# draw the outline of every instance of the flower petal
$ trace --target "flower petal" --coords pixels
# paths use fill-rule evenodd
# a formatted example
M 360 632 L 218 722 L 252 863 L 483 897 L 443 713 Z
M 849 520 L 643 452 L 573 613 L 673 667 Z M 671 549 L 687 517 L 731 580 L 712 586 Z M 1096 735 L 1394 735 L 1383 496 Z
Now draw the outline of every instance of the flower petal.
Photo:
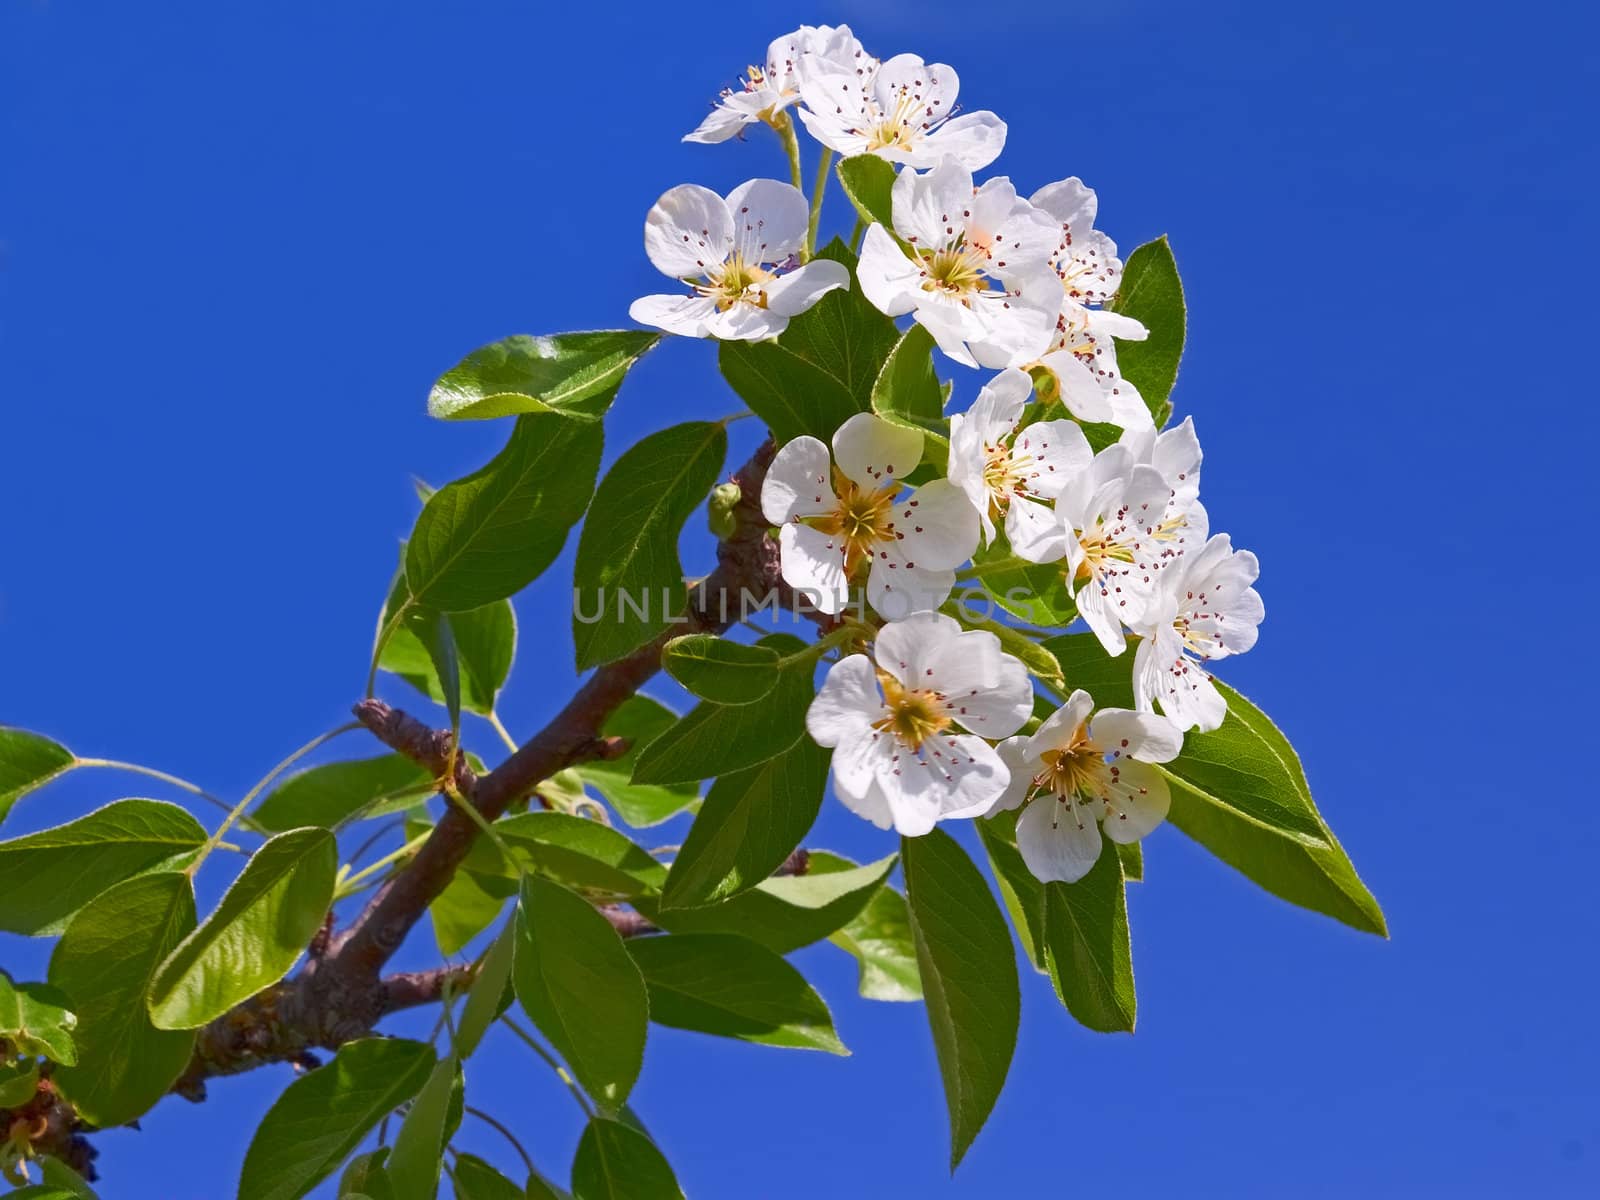
M 946 159 L 957 162 L 968 171 L 978 170 L 988 166 L 1002 153 L 1006 142 L 1007 126 L 994 112 L 978 111 L 957 116 L 927 134 L 904 160 L 912 167 L 926 167 Z
M 658 294 L 639 298 L 629 306 L 629 317 L 640 324 L 651 325 L 677 335 L 689 337 L 708 337 L 707 323 L 716 313 L 716 303 L 708 297 Z
M 645 248 L 650 260 L 662 273 L 675 278 L 691 278 L 701 276 L 725 262 L 733 247 L 733 222 L 726 203 L 714 192 L 696 184 L 685 184 L 671 189 L 660 197 L 648 214 L 645 229 Z
M 996 681 L 987 687 L 973 685 L 962 691 L 942 682 L 956 676 L 942 659 L 935 667 L 935 677 L 941 679 L 941 687 L 951 714 L 958 723 L 972 733 L 993 741 L 1014 734 L 1026 721 L 1032 712 L 1034 695 L 1031 681 L 1024 663 L 1014 657 L 997 651 L 999 669 Z M 962 673 L 970 680 L 976 673 Z
M 1155 769 L 1141 762 L 1130 761 L 1113 766 L 1114 781 L 1105 800 L 1104 833 L 1113 841 L 1126 844 L 1136 841 L 1145 836 L 1164 820 L 1170 808 L 1170 793 L 1166 779 Z
M 799 252 L 804 245 L 810 208 L 805 196 L 792 185 L 771 179 L 752 179 L 738 186 L 728 195 L 726 203 L 733 222 L 735 249 L 747 264 L 773 263 L 780 262 Z
M 925 611 L 885 623 L 875 636 L 874 657 L 879 667 L 894 677 L 903 687 L 924 688 L 931 686 L 927 681 L 934 663 L 945 649 L 954 644 L 962 634 L 961 626 L 953 617 L 930 611 Z
M 1005 523 L 1006 534 L 1012 550 L 1018 557 L 1037 563 L 1054 561 L 1065 556 L 1069 534 L 1053 509 L 1049 505 L 1025 496 L 1014 495 L 1010 498 L 1007 508 Z
M 1092 736 L 1112 759 L 1132 758 L 1149 763 L 1168 763 L 1180 753 L 1183 740 L 1181 732 L 1166 718 L 1153 713 L 1117 708 L 1106 708 L 1094 714 L 1091 724 Z
M 844 264 L 828 259 L 817 259 L 794 270 L 784 273 L 765 287 L 768 309 L 787 317 L 796 316 L 810 308 L 828 292 L 849 286 L 849 270 Z
M 857 269 L 857 278 L 866 297 L 876 308 L 893 318 L 912 311 L 918 305 L 921 269 L 910 260 L 886 229 L 876 223 L 867 228 Z
M 1042 723 L 1029 739 L 1029 753 L 1032 758 L 1039 759 L 1045 752 L 1063 748 L 1071 741 L 1079 727 L 1087 720 L 1093 708 L 1093 700 L 1088 692 L 1081 688 L 1074 690 L 1062 706 Z
M 1060 495 L 1075 475 L 1086 470 L 1093 459 L 1094 454 L 1080 425 L 1072 421 L 1058 419 L 1038 422 L 1023 428 L 1014 441 L 1014 455 L 1030 460 L 1025 480 L 1029 490 L 1036 495 L 1052 499 Z
M 891 423 L 870 413 L 858 413 L 844 422 L 835 433 L 832 442 L 834 458 L 840 470 L 852 481 L 865 488 L 877 490 L 907 476 L 921 462 L 924 438 L 921 432 Z
M 1026 798 L 1041 762 L 1029 753 L 1029 737 L 1015 736 L 1005 739 L 996 746 L 996 751 L 1010 773 L 1010 779 L 1005 790 L 997 797 L 989 810 L 990 814 L 1018 807 Z
M 871 721 L 881 715 L 884 706 L 872 660 L 864 654 L 851 654 L 830 667 L 821 687 L 807 710 L 806 721 L 807 732 L 818 745 L 829 748 L 838 747 L 853 738 L 871 736 Z
M 788 317 L 746 301 L 738 301 L 725 310 L 714 311 L 706 320 L 706 329 L 711 336 L 728 341 L 759 341 L 781 334 L 788 324 Z
M 1062 800 L 1045 793 L 1030 803 L 1018 819 L 1016 830 L 1018 848 L 1029 870 L 1041 881 L 1072 883 L 1078 881 L 1091 870 L 1099 856 L 1102 842 L 1100 828 L 1087 803 Z
M 807 598 L 820 611 L 831 615 L 841 612 L 848 601 L 848 580 L 844 572 L 844 549 L 833 537 L 817 529 L 791 522 L 782 526 L 779 536 L 781 574 L 787 584 Z
M 763 483 L 761 498 L 763 516 L 775 525 L 781 525 L 797 517 L 817 515 L 831 511 L 838 502 L 829 480 L 831 464 L 828 448 L 818 439 L 802 434 L 790 440 L 778 451 L 769 467 Z

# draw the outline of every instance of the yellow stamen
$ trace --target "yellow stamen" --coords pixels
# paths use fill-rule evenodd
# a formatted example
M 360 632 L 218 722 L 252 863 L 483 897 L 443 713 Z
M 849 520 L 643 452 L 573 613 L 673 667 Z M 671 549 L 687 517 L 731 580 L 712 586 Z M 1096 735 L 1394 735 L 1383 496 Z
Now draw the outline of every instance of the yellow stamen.
M 895 539 L 892 522 L 895 497 L 902 487 L 898 482 L 892 482 L 882 489 L 872 490 L 862 488 L 836 470 L 834 476 L 834 489 L 838 503 L 832 512 L 800 519 L 806 524 L 840 540 L 844 548 L 846 577 L 852 577 L 860 565 L 871 558 L 877 544 Z
M 872 724 L 874 728 L 891 734 L 914 752 L 919 751 L 925 742 L 943 732 L 952 722 L 941 694 L 933 691 L 905 688 L 895 677 L 879 671 L 879 681 L 885 696 L 887 714 Z

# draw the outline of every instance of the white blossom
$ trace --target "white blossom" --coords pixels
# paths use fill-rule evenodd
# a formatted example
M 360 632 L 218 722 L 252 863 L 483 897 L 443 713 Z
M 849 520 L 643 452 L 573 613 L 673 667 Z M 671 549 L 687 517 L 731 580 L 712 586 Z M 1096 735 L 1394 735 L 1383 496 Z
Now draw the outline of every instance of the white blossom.
M 921 461 L 924 435 L 865 412 L 851 417 L 834 433 L 831 461 L 827 445 L 810 436 L 795 437 L 779 450 L 766 474 L 761 497 L 764 516 L 780 528 L 780 563 L 783 579 L 826 613 L 837 614 L 846 606 L 851 583 L 865 568 L 867 599 L 880 614 L 892 618 L 939 607 L 955 585 L 955 569 L 969 558 L 979 542 L 979 519 L 964 493 L 947 479 L 934 479 L 906 495 L 903 480 Z
M 1057 499 L 1056 512 L 1064 529 L 1068 587 L 1074 588 L 1078 610 L 1109 654 L 1120 655 L 1125 648 L 1124 627 L 1133 628 L 1143 621 L 1162 576 L 1190 550 L 1202 546 L 1208 531 L 1208 516 L 1198 500 L 1200 449 L 1189 419 L 1181 425 L 1158 434 L 1124 433 L 1123 440 L 1096 455 L 1087 470 L 1077 472 Z
M 982 389 L 968 412 L 950 417 L 949 479 L 963 490 L 979 513 L 986 544 L 995 537 L 994 519 L 1001 518 L 1013 553 L 1032 561 L 1043 562 L 1063 557 L 1066 534 L 1051 504 L 1076 474 L 1086 469 L 1094 455 L 1078 423 L 1064 419 L 1038 422 L 1017 428 L 1033 386 L 1028 373 L 1014 367 L 1001 372 Z
M 1181 749 L 1182 735 L 1171 722 L 1155 714 L 1111 707 L 1095 712 L 1092 697 L 1080 688 L 1030 736 L 1010 737 L 997 748 L 1011 775 L 1007 786 L 995 803 L 994 812 L 1027 804 L 1016 823 L 1017 846 L 1030 871 L 1042 881 L 1075 882 L 1090 871 L 1102 851 L 1101 829 L 1115 843 L 1133 843 L 1164 821 L 1171 802 L 1166 779 L 1148 764 L 1172 761 Z
M 993 112 L 981 111 L 954 116 L 959 86 L 958 74 L 946 64 L 927 64 L 915 54 L 900 54 L 883 62 L 875 71 L 863 74 L 835 67 L 831 61 L 818 59 L 799 82 L 805 106 L 798 113 L 816 140 L 843 155 L 871 154 L 914 168 L 929 168 L 950 156 L 971 171 L 987 166 L 999 155 L 1005 143 L 1006 126 Z
M 937 613 L 922 613 L 886 625 L 876 635 L 872 657 L 854 653 L 832 666 L 807 715 L 807 730 L 819 745 L 833 749 L 832 772 L 835 792 L 848 808 L 879 826 L 913 837 L 928 833 L 939 820 L 979 816 L 988 811 L 1011 781 L 1006 766 L 988 741 L 1015 733 L 1032 710 L 1032 687 L 1022 662 L 1002 652 L 997 637 L 985 631 L 964 631 L 954 619 Z
M 738 89 L 725 89 L 713 109 L 700 125 L 682 139 L 686 142 L 718 143 L 740 134 L 750 123 L 770 122 L 800 98 L 800 82 L 807 72 L 821 70 L 847 77 L 867 78 L 876 70 L 877 62 L 866 54 L 848 26 L 804 26 L 771 42 L 762 66 L 750 65 Z
M 1018 196 L 1009 179 L 994 177 L 975 190 L 970 170 L 949 157 L 927 173 L 901 172 L 892 189 L 892 221 L 905 249 L 888 230 L 874 223 L 866 233 L 856 275 L 866 296 L 879 309 L 894 318 L 911 312 L 949 357 L 969 366 L 997 368 L 1022 365 L 1038 357 L 1048 345 L 1061 302 L 1061 286 L 1047 263 L 1058 234 L 1054 222 Z
M 830 290 L 849 286 L 849 271 L 843 264 L 821 258 L 800 266 L 796 257 L 804 244 L 809 206 L 799 189 L 771 179 L 755 179 L 736 187 L 726 200 L 704 187 L 687 183 L 669 190 L 651 209 L 645 226 L 645 247 L 652 262 L 663 274 L 685 281 L 691 290 L 686 294 L 659 294 L 639 298 L 628 309 L 633 320 L 685 336 L 757 341 L 781 333 L 791 317 L 806 310 Z
M 1227 703 L 1214 684 L 1205 666 L 1209 661 L 1248 651 L 1256 642 L 1265 607 L 1253 584 L 1260 574 L 1257 559 L 1251 552 L 1234 550 L 1227 534 L 1217 534 L 1163 577 L 1142 621 L 1135 628 L 1143 636 L 1134 658 L 1135 701 L 1142 710 L 1155 711 L 1156 707 L 1180 729 L 1214 730 L 1223 723 Z

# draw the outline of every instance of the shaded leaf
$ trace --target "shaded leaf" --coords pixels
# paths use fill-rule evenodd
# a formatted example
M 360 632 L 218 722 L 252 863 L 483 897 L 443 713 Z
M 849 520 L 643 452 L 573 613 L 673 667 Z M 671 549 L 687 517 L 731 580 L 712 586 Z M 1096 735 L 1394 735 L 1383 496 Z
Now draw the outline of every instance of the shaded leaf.
M 579 1142 L 572 1169 L 573 1200 L 682 1200 L 682 1192 L 668 1163 L 648 1137 L 627 1124 L 602 1117 L 593 1117 Z
M 951 1166 L 957 1165 L 986 1121 L 1002 1089 L 1015 1047 L 1020 1013 L 1020 994 L 1012 943 L 1004 919 L 979 870 L 950 836 L 937 828 L 924 837 L 901 838 L 908 906 L 929 1021 L 944 1084 L 952 1135 Z
M 949 424 L 942 413 L 946 395 L 935 370 L 932 354 L 934 339 L 922 325 L 913 323 L 902 336 L 885 362 L 875 381 L 871 396 L 872 411 L 889 422 L 924 434 L 923 462 L 941 474 L 945 471 L 949 452 Z
M 1084 877 L 1074 883 L 1051 882 L 1044 885 L 1044 959 L 1059 998 L 1077 1020 L 1089 1028 L 1104 1032 L 1133 1031 L 1137 1014 L 1123 876 L 1116 844 L 1104 837 L 1097 862 Z
M 626 1100 L 641 1068 L 649 1014 L 644 982 L 612 924 L 585 900 L 557 884 L 531 876 L 523 881 L 513 975 L 517 997 L 527 1014 L 556 1048 L 586 1091 L 603 1105 L 614 1110 Z
M 30 1102 L 36 1094 L 39 1074 L 39 1062 L 31 1057 L 16 1060 L 8 1053 L 0 1056 L 0 1108 L 19 1108 Z
M 154 1024 L 161 1029 L 194 1029 L 284 977 L 321 924 L 333 898 L 337 861 L 335 838 L 325 829 L 306 828 L 276 835 L 258 849 L 207 920 L 174 949 L 158 970 L 147 1000 Z
M 506 447 L 484 468 L 439 490 L 426 503 L 406 547 L 406 583 L 415 605 L 450 612 L 472 610 L 512 596 L 540 575 L 561 550 L 569 530 L 586 508 L 597 471 L 603 442 L 600 426 L 549 414 L 519 417 Z
M 749 890 L 770 876 L 807 835 L 820 809 L 827 782 L 830 754 L 807 737 L 801 737 L 788 750 L 754 767 L 722 777 L 711 786 L 662 887 L 662 907 L 690 907 L 712 903 Z
M 713 486 L 726 456 L 727 434 L 721 422 L 690 422 L 651 434 L 625 452 L 606 474 L 595 493 L 579 541 L 574 577 L 573 635 L 579 670 L 623 657 L 661 632 L 684 608 L 688 590 L 676 547 L 685 523 Z
M 537 811 L 502 819 L 494 828 L 522 868 L 570 887 L 595 889 L 625 896 L 658 890 L 666 878 L 667 868 L 623 834 L 599 822 L 562 813 Z M 514 869 L 506 865 L 492 844 L 478 843 L 467 862 L 505 873 Z
M 75 757 L 64 747 L 40 735 L 16 728 L 0 726 L 0 823 L 4 820 L 18 799 L 73 767 Z
M 828 939 L 855 957 L 859 965 L 858 992 L 865 998 L 883 1001 L 916 1001 L 923 996 L 909 914 L 904 896 L 885 882 L 877 888 L 861 911 Z M 812 869 L 816 871 L 819 854 L 812 853 Z
M 894 166 L 875 154 L 861 154 L 842 159 L 836 166 L 836 172 L 845 193 L 863 222 L 880 224 L 893 233 L 892 210 L 892 190 L 896 175 Z
M 1068 588 L 1061 562 L 1036 564 L 1013 557 L 1002 532 L 990 544 L 973 555 L 973 570 L 977 572 L 977 583 L 997 607 L 1027 623 L 1042 628 L 1064 628 L 1077 619 L 1077 607 Z M 960 606 L 976 617 L 981 607 L 979 599 L 964 589 L 958 596 Z
M 725 638 L 707 634 L 691 634 L 671 640 L 663 650 L 662 668 L 686 689 L 700 698 L 721 704 L 744 704 L 760 699 L 771 691 L 777 677 L 780 656 L 770 647 L 732 642 Z
M 631 780 L 634 765 L 645 746 L 663 731 L 676 723 L 679 714 L 650 697 L 637 694 L 623 701 L 602 726 L 601 735 L 627 738 L 630 743 L 628 751 L 620 758 L 583 764 L 575 770 L 583 780 L 600 792 L 625 823 L 636 828 L 653 826 L 681 812 L 699 799 L 697 783 L 671 785 L 635 784 Z
M 14 982 L 8 973 L 0 969 L 0 1038 L 10 1041 L 16 1054 L 44 1057 L 68 1067 L 77 1063 L 77 1052 L 73 1034 L 77 1021 L 70 998 L 58 988 L 43 982 Z
M 267 1112 L 250 1143 L 242 1169 L 238 1200 L 298 1200 L 339 1167 L 372 1128 L 387 1114 L 416 1095 L 435 1065 L 433 1049 L 419 1042 L 377 1036 L 344 1044 L 329 1062 L 293 1081 Z
M 424 607 L 410 607 L 405 610 L 403 629 L 410 634 L 425 652 L 442 695 L 442 702 L 448 711 L 451 730 L 459 730 L 462 704 L 461 668 L 452 627 L 447 613 Z
M 393 1188 L 383 1167 L 389 1153 L 389 1147 L 383 1146 L 373 1151 L 357 1155 L 351 1160 L 340 1180 L 338 1197 L 354 1200 L 365 1197 L 369 1200 L 394 1200 Z
M 1146 341 L 1116 341 L 1119 373 L 1139 390 L 1151 412 L 1157 428 L 1164 426 L 1172 411 L 1170 395 L 1176 379 L 1185 339 L 1186 307 L 1182 285 L 1166 235 L 1137 247 L 1126 261 L 1119 292 L 1107 308 L 1141 321 L 1149 332 Z
M 779 955 L 754 942 L 736 935 L 703 933 L 632 939 L 627 947 L 649 986 L 649 1018 L 663 1025 L 774 1046 L 820 1050 L 841 1055 L 849 1053 L 838 1039 L 826 1005 L 796 969 Z
M 251 814 L 256 823 L 272 833 L 311 825 L 332 829 L 357 816 L 374 816 L 393 807 L 379 802 L 388 799 L 407 806 L 432 793 L 432 774 L 414 762 L 395 753 L 376 757 L 318 765 L 289 776 L 264 798 Z
M 1015 844 L 1016 811 L 1003 811 L 992 817 L 975 822 L 1009 914 L 1026 956 L 1040 973 L 1046 971 L 1044 918 L 1045 914 L 1044 885 L 1028 868 Z
M 72 822 L 0 843 L 0 877 L 6 884 L 0 891 L 0 930 L 30 935 L 58 934 L 70 916 L 109 886 L 192 853 L 206 842 L 206 832 L 190 814 L 176 805 L 148 799 L 118 800 Z
M 436 1200 L 445 1144 L 448 1140 L 453 1102 L 462 1089 L 460 1062 L 451 1054 L 437 1062 L 406 1113 L 384 1166 L 384 1170 L 396 1200 Z M 459 1109 L 454 1121 L 459 1122 Z
M 526 1200 L 527 1191 L 512 1182 L 484 1160 L 469 1154 L 459 1154 L 453 1163 L 452 1176 L 456 1200 Z
M 444 890 L 429 905 L 428 909 L 437 944 L 442 955 L 454 956 L 495 921 L 504 905 L 507 896 L 488 891 L 471 871 L 461 870 L 456 872 Z
M 160 964 L 196 926 L 195 902 L 188 877 L 178 872 L 158 872 L 120 882 L 77 912 L 50 957 L 49 980 L 74 999 L 78 1023 L 74 1035 L 80 1052 L 78 1065 L 58 1069 L 54 1081 L 85 1119 L 103 1128 L 131 1122 L 161 1099 L 187 1066 L 196 1037 L 192 1030 L 160 1030 L 151 1022 L 144 1000 Z
M 567 333 L 541 337 L 515 335 L 479 348 L 440 378 L 431 391 L 428 402 L 429 414 L 439 419 L 483 419 L 530 413 L 555 413 L 572 418 L 598 420 L 609 407 L 622 380 L 635 361 L 659 341 L 660 333 L 621 330 Z
M 511 974 L 517 937 L 515 918 L 508 920 L 484 956 L 478 973 L 473 981 L 459 1019 L 453 1044 L 458 1057 L 465 1060 L 474 1053 L 485 1034 L 499 1015 Z
M 486 716 L 494 710 L 498 693 L 510 673 L 516 650 L 517 628 L 514 608 L 508 599 L 477 608 L 448 614 L 446 620 L 455 646 L 462 708 Z M 448 706 L 446 690 L 427 648 L 411 629 L 403 625 L 393 631 L 380 652 L 378 667 L 398 676 L 437 703 Z M 383 629 L 409 597 L 402 568 L 395 580 L 379 627 Z

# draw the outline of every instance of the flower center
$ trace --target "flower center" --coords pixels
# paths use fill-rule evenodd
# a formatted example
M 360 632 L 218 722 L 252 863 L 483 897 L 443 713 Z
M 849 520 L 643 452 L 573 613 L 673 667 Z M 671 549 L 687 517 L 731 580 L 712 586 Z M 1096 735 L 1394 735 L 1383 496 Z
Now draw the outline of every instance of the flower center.
M 1108 529 L 1104 524 L 1099 524 L 1092 530 L 1085 531 L 1079 535 L 1079 543 L 1084 555 L 1078 566 L 1075 578 L 1080 583 L 1101 575 L 1106 569 L 1114 564 L 1125 564 L 1134 562 L 1133 550 L 1121 538 L 1127 527 L 1118 513 L 1119 520 Z
M 1043 769 L 1033 778 L 1034 789 L 1051 792 L 1059 799 L 1100 799 L 1108 794 L 1111 774 L 1103 752 L 1091 738 L 1086 724 L 1079 724 L 1064 747 L 1042 754 Z
M 923 290 L 943 292 L 960 298 L 987 288 L 987 279 L 983 269 L 987 257 L 982 248 L 959 241 L 942 249 L 920 251 L 924 277 Z
M 756 263 L 747 263 L 738 251 L 720 266 L 708 273 L 706 283 L 695 287 L 700 295 L 714 299 L 719 311 L 727 311 L 737 303 L 746 302 L 764 309 L 767 305 L 766 284 L 776 278 L 776 273 L 765 269 Z
M 912 119 L 919 105 L 919 100 L 907 90 L 902 89 L 893 108 L 886 112 L 880 112 L 878 120 L 866 130 L 869 151 L 893 147 L 909 149 L 913 143 L 920 128 Z
M 870 558 L 877 543 L 895 539 L 892 518 L 895 498 L 901 486 L 897 481 L 877 491 L 860 487 L 835 470 L 834 487 L 837 503 L 833 511 L 822 515 L 802 518 L 803 522 L 838 539 L 843 544 L 846 577 L 853 576 L 861 563 Z
M 932 690 L 908 689 L 892 676 L 879 671 L 879 681 L 885 695 L 885 713 L 873 723 L 873 728 L 889 733 L 914 752 L 920 751 L 923 743 L 944 731 L 952 722 L 941 693 Z
M 1026 475 L 1025 468 L 1032 460 L 1030 456 L 1016 456 L 1011 449 L 1002 444 L 985 444 L 984 451 L 983 483 L 989 493 L 992 514 L 999 515 L 1005 512 L 1013 495 L 1027 495 L 1028 491 L 1024 481 Z

